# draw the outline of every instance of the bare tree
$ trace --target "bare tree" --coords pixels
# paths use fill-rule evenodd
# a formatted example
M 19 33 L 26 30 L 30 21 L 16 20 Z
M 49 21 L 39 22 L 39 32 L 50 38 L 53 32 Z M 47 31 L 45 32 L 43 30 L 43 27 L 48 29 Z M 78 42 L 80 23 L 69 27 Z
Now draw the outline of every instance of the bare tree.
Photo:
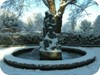
M 82 33 L 86 34 L 90 34 L 91 32 L 92 27 L 91 26 L 91 22 L 87 21 L 88 20 L 83 20 L 81 23 L 80 30 L 81 28 Z
M 33 11 L 31 15 L 30 13 L 30 15 L 26 17 L 26 24 L 25 25 L 26 31 L 30 33 L 36 32 L 40 31 L 38 32 L 42 31 L 43 25 L 43 17 L 41 13 L 35 13 Z
M 22 22 L 19 18 L 18 20 L 17 17 L 15 13 L 7 10 L 1 9 L 0 10 L 1 14 L 0 12 L 0 32 L 9 32 L 7 31 L 12 32 L 18 32 L 22 30 L 23 28 Z
M 7 0 L 2 4 L 1 8 L 6 9 L 8 11 L 15 11 L 17 15 L 17 17 L 18 19 L 19 15 L 20 17 L 23 12 L 24 4 L 24 0 Z
M 72 9 L 72 12 L 69 14 L 69 18 L 68 19 L 71 24 L 71 27 L 72 27 L 72 32 L 74 32 L 76 23 L 77 24 L 77 20 L 85 16 L 89 16 L 90 14 L 85 10 L 94 5 L 99 5 L 95 1 L 92 0 L 84 0 L 82 3 L 77 3 L 77 5 L 80 5 L 78 7 L 75 7 L 74 9 Z M 85 13 L 84 12 L 85 12 Z M 84 14 L 83 14 L 84 13 Z
M 79 0 L 59 0 L 60 1 L 60 4 L 58 10 L 56 10 L 56 4 L 55 4 L 56 3 L 56 0 L 8 0 L 4 3 L 4 6 L 11 6 L 12 5 L 13 8 L 14 8 L 14 6 L 16 6 L 17 5 L 17 7 L 15 7 L 15 9 L 18 9 L 18 7 L 21 7 L 21 8 L 19 8 L 19 9 L 21 9 L 21 10 L 19 10 L 20 13 L 23 13 L 21 12 L 23 8 L 25 6 L 25 3 L 29 2 L 28 3 L 31 2 L 31 3 L 34 3 L 34 2 L 40 3 L 40 1 L 43 1 L 44 4 L 47 6 L 51 14 L 52 13 L 54 15 L 54 18 L 56 23 L 56 33 L 60 33 L 61 32 L 61 26 L 62 26 L 62 19 L 65 9 L 68 5 L 75 5 L 79 7 L 81 7 L 79 5 L 76 4 L 79 2 Z M 81 10 L 83 10 L 82 8 Z M 27 4 L 30 5 L 30 4 Z M 20 1 L 22 1 L 20 2 Z M 26 2 L 26 1 L 28 1 Z M 18 4 L 18 5 L 17 4 Z M 2 6 L 3 7 L 3 6 Z M 20 14 L 19 15 L 20 15 Z

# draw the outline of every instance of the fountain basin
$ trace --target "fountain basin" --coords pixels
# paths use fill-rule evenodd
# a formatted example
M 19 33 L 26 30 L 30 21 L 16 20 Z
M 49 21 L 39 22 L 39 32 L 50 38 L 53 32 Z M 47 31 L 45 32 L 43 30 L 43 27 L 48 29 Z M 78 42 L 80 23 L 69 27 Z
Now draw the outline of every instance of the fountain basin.
M 18 56 L 23 54 L 26 53 L 31 52 L 34 47 L 33 48 L 29 48 L 19 49 L 11 53 L 11 54 L 4 57 L 4 62 L 9 65 L 14 67 L 26 69 L 33 69 L 48 70 L 56 70 L 60 69 L 58 70 L 63 69 L 70 69 L 74 68 L 79 67 L 90 64 L 91 63 L 95 60 L 95 55 L 90 51 L 83 50 L 75 48 L 63 47 L 62 46 L 62 50 L 61 48 L 62 52 L 74 53 L 82 55 L 80 57 L 69 59 L 55 60 L 50 61 L 52 60 L 38 60 L 40 59 L 32 60 L 28 59 L 20 58 Z

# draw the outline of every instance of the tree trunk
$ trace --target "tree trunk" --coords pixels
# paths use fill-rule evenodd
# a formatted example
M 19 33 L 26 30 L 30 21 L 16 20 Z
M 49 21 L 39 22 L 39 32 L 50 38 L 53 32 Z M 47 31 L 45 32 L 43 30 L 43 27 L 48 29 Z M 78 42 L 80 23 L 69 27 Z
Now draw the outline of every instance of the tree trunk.
M 61 33 L 62 20 L 62 15 L 59 15 L 55 17 L 56 24 L 55 31 L 57 33 Z M 54 15 L 56 15 L 57 14 L 55 5 L 55 1 L 53 0 L 47 0 L 48 2 L 49 7 L 49 11 Z
M 56 9 L 55 4 L 55 0 L 47 0 L 49 8 L 49 10 L 54 16 L 56 13 Z
M 56 33 L 61 33 L 62 21 L 62 15 L 58 16 L 56 18 Z
M 59 7 L 58 12 L 58 14 L 60 15 L 56 16 L 55 21 L 56 19 L 56 33 L 61 33 L 62 21 L 63 16 L 65 9 L 68 4 L 62 5 L 64 2 L 63 0 L 61 2 L 61 6 Z
M 47 0 L 48 4 L 48 6 L 50 13 L 53 13 L 51 14 L 56 15 L 55 17 L 56 25 L 56 29 L 55 27 L 56 31 L 54 32 L 59 33 L 61 33 L 62 21 L 63 14 L 67 5 L 71 2 L 67 0 L 68 1 L 62 0 L 61 0 L 61 4 L 57 12 L 56 13 L 55 0 Z M 45 1 L 44 3 L 46 4 Z

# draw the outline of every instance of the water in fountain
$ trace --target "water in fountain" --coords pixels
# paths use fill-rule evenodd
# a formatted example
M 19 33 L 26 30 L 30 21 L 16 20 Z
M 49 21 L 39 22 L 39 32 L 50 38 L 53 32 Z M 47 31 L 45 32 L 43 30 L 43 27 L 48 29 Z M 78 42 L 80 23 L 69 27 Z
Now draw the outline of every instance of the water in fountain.
M 30 52 L 24 53 L 20 55 L 17 56 L 17 57 L 30 60 L 39 60 L 40 59 L 39 54 L 39 48 L 35 48 Z M 71 59 L 77 58 L 82 56 L 82 55 L 77 53 L 71 52 L 62 52 L 62 60 Z

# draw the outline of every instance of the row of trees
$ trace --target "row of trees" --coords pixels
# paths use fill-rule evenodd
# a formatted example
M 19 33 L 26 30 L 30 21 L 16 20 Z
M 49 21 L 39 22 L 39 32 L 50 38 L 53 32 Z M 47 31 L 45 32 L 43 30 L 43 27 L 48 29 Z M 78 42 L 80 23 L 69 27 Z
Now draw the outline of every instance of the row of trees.
M 74 27 L 73 27 L 72 28 L 72 23 L 68 22 L 66 22 L 62 28 L 62 32 L 66 32 L 75 33 L 77 32 L 85 35 L 92 35 L 90 34 L 100 35 L 100 15 L 98 15 L 94 22 L 88 21 L 87 19 L 80 21 L 82 22 L 77 25 L 77 23 L 74 24 Z M 74 28 L 74 30 L 72 29 Z M 78 25 L 79 25 L 79 26 L 78 27 Z M 75 30 L 75 28 L 76 28 L 76 29 Z
M 28 3 L 27 2 L 27 1 L 25 0 L 18 0 L 20 1 L 12 0 L 7 0 L 7 2 L 6 0 L 2 6 L 2 8 L 7 10 L 7 12 L 3 13 L 3 17 L 2 16 L 0 16 L 5 19 L 6 20 L 1 19 L 5 22 L 0 22 L 4 24 L 0 24 L 4 26 L 6 25 L 7 26 L 8 24 L 8 28 L 10 25 L 10 27 L 19 26 L 19 28 L 22 28 L 18 30 L 22 30 L 31 31 L 31 32 L 35 30 L 35 31 L 37 30 L 41 30 L 43 25 L 43 17 L 40 13 L 38 14 L 33 14 L 31 17 L 35 18 L 33 19 L 29 17 L 27 20 L 29 22 L 25 23 L 22 23 L 20 20 L 20 24 L 18 18 L 20 17 L 23 12 L 24 6 L 25 8 L 24 3 Z M 72 5 L 72 4 L 76 6 L 71 10 L 72 12 L 68 15 L 70 15 L 68 21 L 69 19 L 69 21 L 71 24 L 71 26 L 74 33 L 76 23 L 79 18 L 85 15 L 86 14 L 87 16 L 88 14 L 85 10 L 87 8 L 98 3 L 94 2 L 94 0 L 86 0 L 81 3 L 80 4 L 80 0 L 60 0 L 61 3 L 59 8 L 58 9 L 57 11 L 56 8 L 55 3 L 57 3 L 56 0 L 41 0 L 49 9 L 50 13 L 52 13 L 55 17 L 54 16 L 57 25 L 56 29 L 58 30 L 55 32 L 59 33 L 61 32 L 62 20 L 62 19 L 65 9 L 68 5 Z M 82 33 L 83 32 L 87 32 L 90 31 L 83 28 L 86 27 L 86 25 L 83 21 L 81 28 L 80 26 L 81 30 L 83 27 Z M 20 14 L 17 14 L 17 16 L 13 13 L 13 14 L 12 13 L 12 11 L 9 9 L 15 9 L 14 12 L 16 11 L 18 11 L 16 12 Z M 39 0 L 32 0 L 38 3 L 41 1 Z M 8 12 L 10 13 L 13 15 L 11 15 L 10 16 L 8 15 L 7 14 Z M 5 15 L 9 17 L 4 18 L 4 17 L 5 13 Z M 89 26 L 88 24 L 87 29 L 89 29 L 90 25 Z M 33 2 L 32 1 L 28 1 L 28 2 Z M 89 22 L 84 21 L 87 23 Z M 83 13 L 85 11 L 85 14 Z M 4 12 L 6 11 L 4 11 L 2 11 Z M 17 22 L 17 26 L 16 24 Z M 13 16 L 14 15 L 16 16 Z
M 43 23 L 43 17 L 41 13 L 35 13 L 33 12 L 30 16 L 26 17 L 26 22 L 19 19 L 18 20 L 16 14 L 13 14 L 15 13 L 10 11 L 4 10 L 0 10 L 1 14 L 0 12 L 0 32 L 20 32 L 20 31 L 32 33 L 35 31 L 42 31 Z M 83 20 L 80 25 L 80 32 L 86 35 L 94 33 L 92 34 L 100 34 L 100 15 L 98 15 L 93 24 L 87 20 Z M 68 24 L 63 27 L 64 28 L 66 29 L 63 29 L 63 31 L 69 28 L 68 26 L 72 27 L 70 25 L 70 23 L 66 23 Z M 73 29 L 70 30 L 73 31 Z

